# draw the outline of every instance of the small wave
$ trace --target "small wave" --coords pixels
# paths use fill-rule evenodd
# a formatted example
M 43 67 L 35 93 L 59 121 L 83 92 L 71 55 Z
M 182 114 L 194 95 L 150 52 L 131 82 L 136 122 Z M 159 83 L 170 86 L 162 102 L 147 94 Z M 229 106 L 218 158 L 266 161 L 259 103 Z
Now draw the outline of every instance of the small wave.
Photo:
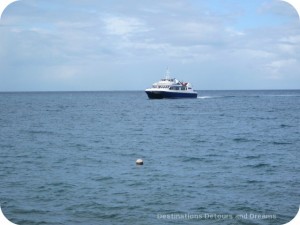
M 293 143 L 287 142 L 279 142 L 276 141 L 272 142 L 272 144 L 277 145 L 290 145 Z
M 244 158 L 249 159 L 257 159 L 261 157 L 262 156 L 257 155 L 255 156 L 247 156 Z
M 14 208 L 13 213 L 20 214 L 36 214 L 34 213 L 39 214 L 47 214 L 51 212 L 47 210 L 46 210 L 31 208 L 24 209 L 20 208 L 16 209 L 15 210 Z
M 104 181 L 113 180 L 113 177 L 109 176 L 105 176 L 107 177 L 101 177 L 93 178 L 90 180 L 97 181 Z
M 39 130 L 23 130 L 21 131 L 27 133 L 31 134 L 46 135 L 55 135 L 56 133 L 51 131 Z
M 211 153 L 212 154 L 205 155 L 208 157 L 220 157 L 220 155 Z
M 248 180 L 247 183 L 251 184 L 258 183 L 262 183 L 262 181 L 254 180 Z
M 254 140 L 245 138 L 234 138 L 233 141 L 236 142 L 240 143 L 245 142 L 251 142 L 256 141 L 258 140 Z
M 261 168 L 268 167 L 271 165 L 264 163 L 257 163 L 259 164 L 249 165 L 247 167 L 257 168 Z
M 194 157 L 185 157 L 183 160 L 183 162 L 193 162 L 202 161 L 203 159 L 202 158 Z
M 0 149 L 8 148 L 9 149 L 14 148 L 14 146 L 10 144 L 0 144 Z
M 145 182 L 141 181 L 135 181 L 129 184 L 127 185 L 131 187 L 144 186 L 145 184 Z
M 281 123 L 280 127 L 283 128 L 294 127 L 292 125 L 282 124 Z
M 285 94 L 281 95 L 262 95 L 262 97 L 300 97 L 300 95 L 287 94 L 283 95 Z
M 199 96 L 196 98 L 201 99 L 207 99 L 222 98 L 232 98 L 237 96 Z
M 191 141 L 196 144 L 202 143 L 206 143 L 207 141 L 206 140 L 192 139 Z
M 175 105 L 171 108 L 182 109 L 186 109 L 188 108 L 184 105 L 185 106 L 181 105 Z

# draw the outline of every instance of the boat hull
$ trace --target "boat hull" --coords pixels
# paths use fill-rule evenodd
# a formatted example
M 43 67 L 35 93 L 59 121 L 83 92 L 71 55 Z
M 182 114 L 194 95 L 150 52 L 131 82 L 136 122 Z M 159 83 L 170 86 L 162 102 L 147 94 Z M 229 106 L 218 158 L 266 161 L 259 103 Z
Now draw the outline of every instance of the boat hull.
M 197 98 L 197 93 L 195 92 L 184 92 L 186 93 L 181 92 L 177 92 L 161 91 L 153 91 L 147 90 L 145 91 L 148 96 L 149 99 L 170 99 L 187 98 Z

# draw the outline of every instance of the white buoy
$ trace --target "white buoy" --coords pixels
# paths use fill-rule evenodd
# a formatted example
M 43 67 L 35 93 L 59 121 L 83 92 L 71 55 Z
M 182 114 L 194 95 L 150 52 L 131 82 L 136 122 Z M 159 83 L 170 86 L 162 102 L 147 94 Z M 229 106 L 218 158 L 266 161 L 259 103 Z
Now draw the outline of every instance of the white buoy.
M 136 165 L 143 165 L 143 160 L 141 159 L 137 159 L 136 161 Z

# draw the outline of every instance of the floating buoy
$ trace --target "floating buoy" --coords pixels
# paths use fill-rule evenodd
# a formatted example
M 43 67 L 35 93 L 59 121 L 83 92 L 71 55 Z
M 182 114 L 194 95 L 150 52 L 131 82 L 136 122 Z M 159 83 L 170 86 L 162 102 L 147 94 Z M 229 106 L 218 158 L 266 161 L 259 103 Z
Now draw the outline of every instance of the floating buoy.
M 136 161 L 136 165 L 143 165 L 143 160 L 141 159 L 137 159 Z

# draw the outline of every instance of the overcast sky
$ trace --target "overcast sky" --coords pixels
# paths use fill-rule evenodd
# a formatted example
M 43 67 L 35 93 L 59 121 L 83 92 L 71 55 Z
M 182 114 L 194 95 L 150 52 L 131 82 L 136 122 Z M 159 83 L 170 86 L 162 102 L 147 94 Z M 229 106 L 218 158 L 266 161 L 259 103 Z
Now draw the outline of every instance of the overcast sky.
M 22 0 L 12 4 L 5 10 L 0 23 L 0 91 L 51 91 L 116 90 L 143 90 L 164 76 L 166 68 L 169 67 L 172 75 L 180 80 L 191 82 L 196 90 L 243 89 L 300 89 L 300 22 L 297 13 L 291 5 L 277 0 L 108 0 Z

